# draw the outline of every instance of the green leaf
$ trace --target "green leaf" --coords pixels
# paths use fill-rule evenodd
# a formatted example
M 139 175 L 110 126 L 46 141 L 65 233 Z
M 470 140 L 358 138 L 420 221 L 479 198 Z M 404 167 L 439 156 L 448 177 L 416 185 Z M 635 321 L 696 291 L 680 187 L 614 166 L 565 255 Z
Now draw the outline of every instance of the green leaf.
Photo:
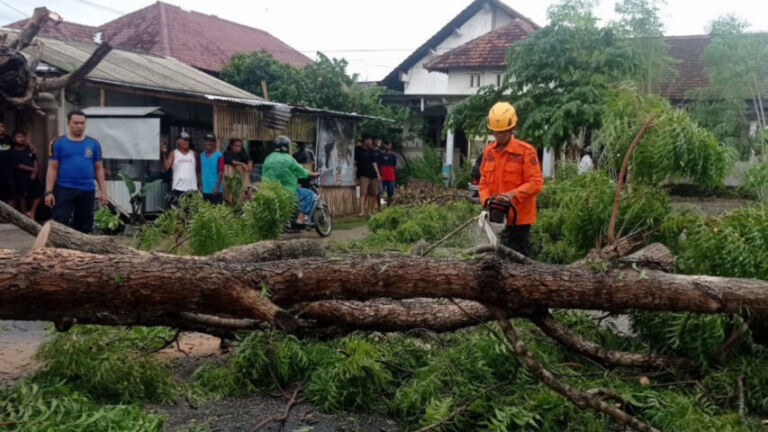
M 124 173 L 124 172 L 121 171 L 117 173 L 121 178 L 125 185 L 129 193 L 129 195 L 133 196 L 136 192 L 136 188 L 135 184 L 131 178 Z

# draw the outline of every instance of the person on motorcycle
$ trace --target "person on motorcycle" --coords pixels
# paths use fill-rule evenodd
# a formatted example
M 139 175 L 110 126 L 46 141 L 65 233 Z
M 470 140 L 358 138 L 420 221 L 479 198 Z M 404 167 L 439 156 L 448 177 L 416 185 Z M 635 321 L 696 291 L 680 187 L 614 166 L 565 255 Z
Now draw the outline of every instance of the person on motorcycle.
M 293 191 L 297 194 L 298 206 L 298 216 L 296 221 L 299 225 L 304 223 L 307 215 L 311 212 L 314 199 L 314 194 L 311 190 L 304 188 L 298 186 L 297 178 L 305 178 L 309 176 L 318 176 L 317 172 L 311 172 L 300 165 L 290 154 L 290 138 L 281 135 L 275 138 L 273 142 L 274 147 L 273 152 L 268 155 L 263 164 L 262 169 L 262 178 L 279 182 L 285 188 Z
M 517 211 L 516 221 L 511 207 L 507 217 L 507 224 L 500 236 L 501 243 L 508 247 L 526 255 L 529 249 L 531 224 L 536 221 L 536 196 L 542 189 L 543 179 L 536 149 L 531 145 L 514 137 L 514 131 L 518 120 L 514 107 L 506 102 L 498 102 L 490 109 L 487 126 L 496 139 L 484 148 L 480 168 L 481 175 L 478 190 L 481 202 L 486 203 L 488 199 L 500 195 L 511 200 Z

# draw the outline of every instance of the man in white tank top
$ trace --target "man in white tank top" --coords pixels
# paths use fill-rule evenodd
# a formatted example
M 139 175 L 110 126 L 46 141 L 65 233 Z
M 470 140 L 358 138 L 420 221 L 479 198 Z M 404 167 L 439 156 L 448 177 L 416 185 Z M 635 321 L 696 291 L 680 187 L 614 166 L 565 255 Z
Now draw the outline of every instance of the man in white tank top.
M 162 156 L 164 160 L 164 170 L 172 169 L 171 203 L 175 203 L 182 194 L 186 192 L 198 190 L 197 167 L 197 158 L 194 150 L 190 150 L 190 139 L 188 134 L 183 132 L 176 141 L 177 149 L 168 154 L 167 148 L 164 144 L 161 148 Z

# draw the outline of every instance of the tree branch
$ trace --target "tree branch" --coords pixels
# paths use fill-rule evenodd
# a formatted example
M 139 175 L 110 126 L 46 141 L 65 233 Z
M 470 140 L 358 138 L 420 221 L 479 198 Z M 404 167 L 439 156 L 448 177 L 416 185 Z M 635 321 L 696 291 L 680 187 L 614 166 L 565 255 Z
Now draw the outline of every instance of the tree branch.
M 635 137 L 628 149 L 623 160 L 618 177 L 611 216 L 607 233 L 607 239 L 609 244 L 613 244 L 615 241 L 615 228 L 619 207 L 621 192 L 631 156 L 640 139 L 645 132 L 652 124 L 652 118 L 649 118 L 643 125 Z
M 533 322 L 546 334 L 570 349 L 605 364 L 617 366 L 652 368 L 690 368 L 696 366 L 693 361 L 683 358 L 673 358 L 651 354 L 635 353 L 609 350 L 599 344 L 585 340 L 582 336 L 561 323 L 549 313 L 544 313 L 530 316 L 529 319 Z
M 493 309 L 505 336 L 515 352 L 533 375 L 554 391 L 561 395 L 582 409 L 589 408 L 607 414 L 623 424 L 643 432 L 658 432 L 658 430 L 630 415 L 621 409 L 603 402 L 592 394 L 580 391 L 560 381 L 550 372 L 534 359 L 524 342 L 519 338 L 516 331 L 505 315 L 504 311 Z

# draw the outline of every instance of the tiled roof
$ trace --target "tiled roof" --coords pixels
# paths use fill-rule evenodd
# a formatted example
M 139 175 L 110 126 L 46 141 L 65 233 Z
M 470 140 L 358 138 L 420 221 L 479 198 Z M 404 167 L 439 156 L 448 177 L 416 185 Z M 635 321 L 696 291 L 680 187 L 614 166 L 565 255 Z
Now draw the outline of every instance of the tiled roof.
M 403 91 L 403 84 L 399 78 L 400 72 L 406 71 L 412 67 L 428 54 L 430 50 L 435 48 L 449 36 L 458 28 L 475 15 L 479 10 L 487 5 L 498 8 L 506 12 L 510 16 L 521 20 L 527 23 L 534 28 L 538 30 L 539 26 L 531 20 L 510 7 L 500 0 L 475 0 L 463 10 L 428 40 L 391 71 L 380 83 L 380 84 L 394 90 Z
M 233 53 L 265 50 L 277 59 L 293 65 L 304 65 L 310 63 L 311 59 L 264 31 L 194 11 L 187 11 L 177 6 L 161 2 L 157 2 L 147 7 L 123 16 L 100 27 L 104 32 L 104 39 L 119 47 L 142 50 L 161 55 L 167 55 L 198 68 L 211 71 L 220 71 L 229 60 Z
M 63 21 L 56 23 L 48 21 L 41 29 L 39 33 L 42 36 L 47 36 L 65 40 L 86 41 L 92 41 L 95 34 L 99 31 L 97 27 L 90 26 L 69 22 Z M 7 25 L 4 27 L 21 30 L 26 24 L 29 19 L 24 19 Z
M 155 92 L 180 94 L 206 100 L 212 97 L 235 98 L 254 104 L 274 104 L 225 82 L 198 69 L 183 63 L 176 59 L 157 55 L 115 48 L 87 75 L 86 80 L 96 83 L 121 87 L 131 87 Z M 36 38 L 46 47 L 42 50 L 41 61 L 60 70 L 64 73 L 73 71 L 84 63 L 99 45 L 91 41 L 65 41 L 60 39 L 40 36 Z M 17 37 L 18 33 L 7 29 L 6 33 L 11 39 Z
M 97 27 L 93 27 L 67 22 L 62 22 L 56 25 L 47 22 L 40 34 L 67 40 L 92 41 L 96 32 L 102 32 L 102 40 L 109 42 L 114 47 L 142 51 L 154 54 L 173 57 L 184 63 L 207 71 L 218 72 L 227 64 L 231 55 L 237 52 L 266 51 L 278 60 L 297 66 L 311 63 L 311 59 L 265 31 L 194 11 L 186 11 L 179 7 L 158 1 L 151 5 L 123 16 Z M 18 29 L 22 28 L 26 20 L 10 24 L 6 27 Z
M 663 38 L 669 48 L 669 52 L 672 59 L 672 71 L 668 74 L 655 85 L 655 90 L 670 99 L 676 100 L 685 99 L 687 91 L 694 89 L 708 86 L 708 79 L 705 72 L 705 65 L 701 58 L 701 54 L 711 41 L 708 35 L 694 35 L 692 36 L 671 36 Z
M 426 66 L 428 70 L 446 72 L 450 69 L 467 68 L 499 68 L 504 69 L 506 65 L 506 56 L 507 48 L 513 43 L 527 37 L 529 33 L 535 30 L 531 25 L 521 19 L 515 19 L 513 22 L 472 40 L 436 58 Z

